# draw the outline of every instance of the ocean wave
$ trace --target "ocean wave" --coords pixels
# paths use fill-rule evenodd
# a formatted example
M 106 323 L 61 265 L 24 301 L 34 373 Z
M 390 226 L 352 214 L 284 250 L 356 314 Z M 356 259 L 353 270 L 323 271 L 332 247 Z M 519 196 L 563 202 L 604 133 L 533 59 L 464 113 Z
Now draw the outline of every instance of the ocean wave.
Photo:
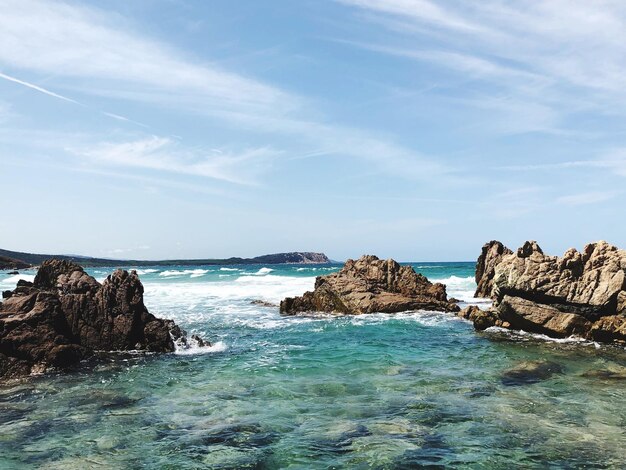
M 9 288 L 13 289 L 16 285 L 19 280 L 24 280 L 30 282 L 34 282 L 35 274 L 18 274 L 16 275 L 12 275 L 1 280 L 0 281 L 0 286 L 3 288 Z
M 224 267 L 220 268 L 220 271 L 231 271 L 236 272 L 234 271 L 239 271 L 241 270 L 237 268 L 233 268 Z
M 214 353 L 226 351 L 228 348 L 225 342 L 219 341 L 215 343 L 210 346 L 200 346 L 196 340 L 190 338 L 187 345 L 183 345 L 179 343 L 175 343 L 175 349 L 174 354 L 179 355 L 194 355 Z
M 484 330 L 485 332 L 502 334 L 525 341 L 532 340 L 537 340 L 555 343 L 559 343 L 563 344 L 570 343 L 577 343 L 577 344 L 593 346 L 597 348 L 601 347 L 600 343 L 576 336 L 571 336 L 564 338 L 554 338 L 543 334 L 527 332 L 523 330 L 514 330 L 493 326 Z
M 153 273 L 155 273 L 159 271 L 158 269 L 135 269 L 138 275 L 143 275 Z M 95 271 L 96 273 L 99 271 Z
M 483 303 L 481 299 L 476 299 L 474 296 L 476 285 L 475 280 L 473 276 L 463 277 L 452 275 L 445 278 L 435 278 L 431 279 L 431 282 L 436 283 L 441 283 L 445 285 L 447 290 L 448 296 L 456 298 L 461 301 L 469 303 Z
M 257 272 L 253 273 L 245 273 L 244 276 L 265 276 L 274 271 L 274 269 L 265 267 L 261 267 Z
M 191 278 L 201 277 L 202 276 L 209 272 L 209 270 L 199 269 L 193 269 L 191 270 L 167 270 L 160 273 L 159 272 L 159 276 L 168 277 L 178 277 L 187 275 Z
M 315 277 L 293 277 L 270 275 L 263 276 L 241 276 L 229 281 L 219 280 L 221 281 L 199 283 L 177 282 L 162 283 L 146 281 L 144 285 L 146 293 L 145 297 L 147 301 L 154 299 L 172 304 L 177 302 L 181 305 L 205 302 L 207 298 L 227 300 L 244 300 L 257 299 L 275 303 L 289 296 L 300 295 L 314 287 Z

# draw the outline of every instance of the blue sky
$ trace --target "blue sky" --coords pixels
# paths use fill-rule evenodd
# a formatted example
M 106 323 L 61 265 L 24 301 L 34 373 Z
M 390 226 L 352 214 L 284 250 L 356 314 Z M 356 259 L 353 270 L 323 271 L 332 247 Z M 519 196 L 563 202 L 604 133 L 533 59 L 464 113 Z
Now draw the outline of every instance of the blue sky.
M 515 248 L 527 239 L 537 239 L 546 251 L 557 253 L 599 239 L 626 246 L 626 223 L 622 220 L 626 171 L 626 4 L 617 1 L 477 2 L 399 0 L 141 1 L 80 2 L 0 0 L 0 168 L 4 203 L 0 220 L 0 247 L 16 250 L 144 259 L 245 256 L 292 250 L 323 251 L 336 260 L 368 253 L 404 260 L 474 260 L 484 242 L 496 238 Z

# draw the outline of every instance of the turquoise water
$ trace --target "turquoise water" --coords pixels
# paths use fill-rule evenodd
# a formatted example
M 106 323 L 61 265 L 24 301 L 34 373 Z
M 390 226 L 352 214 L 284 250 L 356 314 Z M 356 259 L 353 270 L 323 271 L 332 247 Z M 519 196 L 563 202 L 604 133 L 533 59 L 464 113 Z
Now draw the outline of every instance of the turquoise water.
M 69 373 L 34 377 L 0 388 L 0 468 L 82 469 L 87 468 L 257 468 L 390 468 L 623 468 L 626 457 L 626 390 L 624 381 L 586 377 L 586 371 L 626 367 L 626 355 L 622 349 L 575 341 L 556 342 L 529 335 L 492 331 L 476 335 L 469 323 L 444 313 L 425 312 L 351 317 L 280 317 L 277 308 L 250 304 L 254 300 L 276 303 L 286 295 L 296 295 L 313 286 L 315 276 L 338 269 L 337 265 L 316 266 L 259 266 L 144 268 L 139 272 L 145 287 L 145 302 L 154 314 L 175 319 L 180 325 L 213 341 L 213 348 L 162 355 L 106 354 Z M 432 279 L 446 281 L 450 295 L 471 302 L 473 263 L 416 263 L 416 269 Z M 502 378 L 505 371 L 527 360 L 554 361 L 563 371 L 536 382 L 513 385 Z M 0 289 L 9 288 L 18 279 L 2 274 Z M 88 271 L 101 280 L 110 270 L 98 268 Z

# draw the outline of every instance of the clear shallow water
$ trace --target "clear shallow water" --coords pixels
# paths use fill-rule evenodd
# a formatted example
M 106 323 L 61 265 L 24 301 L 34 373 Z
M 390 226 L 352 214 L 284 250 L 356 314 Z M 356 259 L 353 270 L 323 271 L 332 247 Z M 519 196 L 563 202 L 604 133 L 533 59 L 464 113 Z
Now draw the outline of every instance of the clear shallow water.
M 278 303 L 283 296 L 300 294 L 313 286 L 314 277 L 339 268 L 328 266 L 186 267 L 141 269 L 147 307 L 158 316 L 173 318 L 187 330 L 208 337 L 215 345 L 203 354 L 132 355 L 115 353 L 93 360 L 70 374 L 41 376 L 0 387 L 0 468 L 415 468 L 421 466 L 467 468 L 577 468 L 622 468 L 626 457 L 625 381 L 584 377 L 586 371 L 626 366 L 626 354 L 620 349 L 579 342 L 557 342 L 496 331 L 476 335 L 469 323 L 447 314 L 421 312 L 353 317 L 281 318 L 277 308 L 250 304 L 254 300 Z M 473 289 L 473 263 L 419 263 L 415 268 L 433 280 L 445 280 L 451 296 L 468 301 Z M 564 372 L 533 384 L 509 386 L 502 382 L 503 372 L 525 360 L 547 359 L 560 365 Z M 17 279 L 2 274 L 0 289 L 11 288 Z M 98 268 L 88 271 L 101 280 L 110 271 Z

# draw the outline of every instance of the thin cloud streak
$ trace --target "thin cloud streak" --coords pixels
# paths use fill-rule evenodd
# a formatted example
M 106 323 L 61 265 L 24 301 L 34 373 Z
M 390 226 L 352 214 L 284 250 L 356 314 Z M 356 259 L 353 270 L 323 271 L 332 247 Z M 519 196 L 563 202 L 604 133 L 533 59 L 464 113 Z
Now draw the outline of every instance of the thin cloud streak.
M 340 3 L 371 14 L 366 19 L 396 33 L 383 44 L 353 44 L 358 47 L 402 58 L 432 63 L 478 82 L 473 88 L 463 90 L 466 99 L 474 93 L 476 103 L 499 94 L 510 97 L 512 103 L 531 105 L 540 113 L 540 122 L 534 119 L 535 113 L 527 115 L 522 106 L 512 107 L 505 117 L 512 117 L 513 125 L 503 127 L 503 131 L 562 133 L 566 134 L 571 119 L 581 114 L 626 115 L 626 65 L 623 60 L 626 50 L 626 4 L 610 1 L 595 3 L 558 0 L 547 2 L 522 1 L 509 4 L 491 0 L 470 4 L 459 2 L 438 3 L 427 0 L 335 0 Z M 493 132 L 503 116 L 478 115 L 478 120 L 487 123 L 486 131 Z M 438 46 L 436 50 L 428 46 L 434 40 Z M 550 117 L 541 123 L 541 116 Z M 469 109 L 479 110 L 469 105 Z
M 582 205 L 595 204 L 607 201 L 614 198 L 620 194 L 620 192 L 614 191 L 593 191 L 589 192 L 586 192 L 558 197 L 556 200 L 557 203 L 573 206 L 578 206 Z
M 17 78 L 0 72 L 0 78 L 26 87 L 32 89 L 49 96 L 83 107 L 89 109 L 93 109 L 92 107 L 71 98 L 59 94 L 37 85 Z M 99 113 L 114 119 L 139 125 L 148 129 L 149 126 L 117 114 L 96 110 Z
M 5 74 L 0 72 L 0 78 L 16 83 L 52 97 L 76 104 L 81 106 L 85 106 L 84 105 L 75 100 L 62 95 L 58 94 L 39 86 L 16 78 Z

